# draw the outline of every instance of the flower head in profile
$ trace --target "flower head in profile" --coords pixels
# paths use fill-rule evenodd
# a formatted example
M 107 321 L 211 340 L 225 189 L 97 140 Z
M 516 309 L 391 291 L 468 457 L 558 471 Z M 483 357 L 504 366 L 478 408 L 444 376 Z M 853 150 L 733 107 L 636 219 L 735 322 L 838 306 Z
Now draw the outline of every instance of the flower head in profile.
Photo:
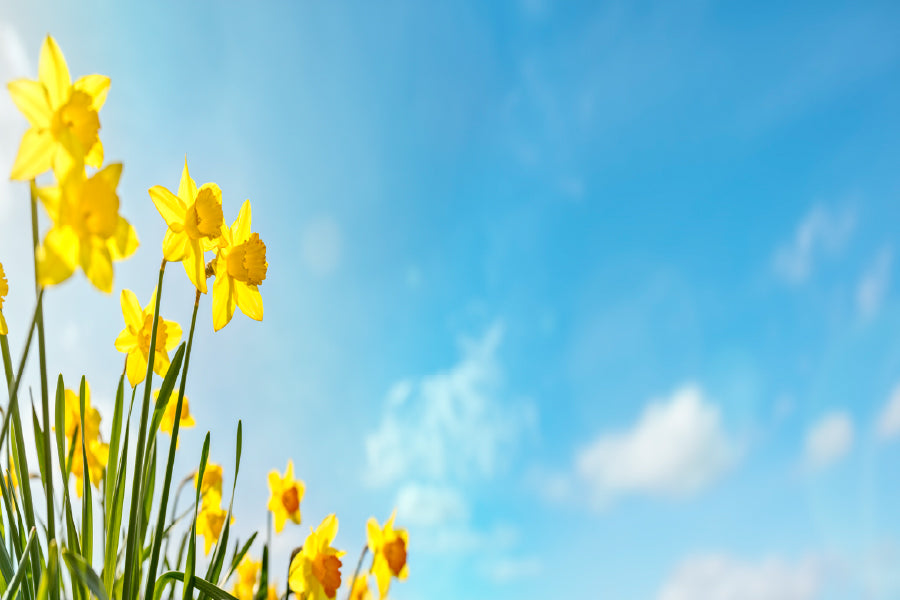
M 2 263 L 0 263 L 0 335 L 8 335 L 8 328 L 7 323 L 2 313 L 3 303 L 9 292 L 8 282 L 5 273 Z
M 319 600 L 334 599 L 341 584 L 341 569 L 342 563 L 340 559 L 345 553 L 331 546 L 336 535 L 338 527 L 337 517 L 333 514 L 325 518 L 316 530 L 311 530 L 301 549 L 291 561 L 289 569 L 289 587 L 297 596 L 310 600 Z
M 393 525 L 396 514 L 395 510 L 383 527 L 379 526 L 376 518 L 370 518 L 367 524 L 367 540 L 368 546 L 373 553 L 371 572 L 375 575 L 379 590 L 380 597 L 384 598 L 387 594 L 392 577 L 404 580 L 408 577 L 407 556 L 408 534 L 405 529 L 395 529 Z
M 301 524 L 301 516 L 300 505 L 306 488 L 302 481 L 294 479 L 293 461 L 289 460 L 283 478 L 275 469 L 269 473 L 269 484 L 271 495 L 268 504 L 269 510 L 273 513 L 276 534 L 281 532 L 288 518 L 296 524 Z
M 40 53 L 37 80 L 19 79 L 9 83 L 8 88 L 13 101 L 29 122 L 30 127 L 23 136 L 10 176 L 13 180 L 30 180 L 51 168 L 64 175 L 71 167 L 85 164 L 99 168 L 103 161 L 103 148 L 99 136 L 100 123 L 99 112 L 105 101 L 110 84 L 109 77 L 94 74 L 85 76 L 72 83 L 65 59 L 55 40 L 49 34 L 44 40 Z
M 203 505 L 218 506 L 222 497 L 222 481 L 223 470 L 221 465 L 212 463 L 208 463 L 204 471 L 202 484 L 200 489 Z M 197 484 L 197 475 L 195 472 L 194 477 L 194 485 L 196 490 Z
M 117 189 L 122 169 L 121 163 L 113 163 L 88 178 L 81 168 L 70 171 L 55 185 L 35 189 L 53 223 L 37 252 L 39 285 L 46 286 L 58 284 L 68 279 L 79 266 L 94 286 L 105 293 L 112 292 L 113 276 L 112 263 L 130 257 L 138 247 L 138 239 L 133 227 L 119 213 L 120 204 Z
M 178 402 L 177 393 L 173 392 L 170 396 L 160 422 L 160 430 L 171 436 L 173 432 Z M 182 400 L 182 410 L 179 422 L 179 430 L 196 426 L 195 421 L 189 410 L 189 403 L 188 399 L 185 395 Z M 159 390 L 153 392 L 154 402 L 158 398 Z M 176 443 L 177 448 L 180 444 L 180 438 Z
M 85 443 L 85 452 L 87 456 L 89 477 L 92 484 L 99 489 L 99 484 L 108 460 L 109 452 L 109 445 L 101 441 L 99 430 L 101 419 L 98 409 L 92 407 L 89 385 L 85 381 L 85 411 L 84 432 L 80 431 L 82 425 L 79 393 L 69 389 L 65 389 L 65 436 L 68 444 L 74 439 L 74 449 L 66 447 L 67 454 L 72 451 L 71 472 L 76 478 L 76 492 L 80 498 L 82 494 L 84 471 L 84 461 L 82 453 L 82 432 Z
M 203 293 L 207 293 L 204 253 L 214 248 L 222 232 L 224 222 L 221 191 L 215 183 L 206 183 L 198 188 L 190 176 L 186 160 L 177 195 L 160 185 L 150 188 L 149 193 L 156 207 L 168 226 L 163 242 L 163 253 L 166 260 L 182 262 L 189 278 L 198 290 Z
M 120 301 L 126 327 L 120 333 L 115 342 L 115 346 L 118 351 L 126 354 L 126 372 L 131 386 L 135 387 L 145 379 L 151 347 L 152 330 L 156 299 L 156 289 L 147 305 L 142 309 L 135 294 L 131 290 L 123 289 L 121 294 Z M 178 346 L 182 333 L 180 325 L 176 322 L 165 320 L 159 317 L 154 352 L 154 372 L 161 376 L 165 375 L 170 364 L 168 352 Z
M 204 548 L 205 554 L 209 554 L 212 544 L 219 538 L 223 526 L 227 517 L 227 512 L 219 506 L 204 502 L 202 509 L 198 512 L 196 529 L 197 535 L 204 537 Z
M 368 575 L 359 575 L 352 583 L 349 596 L 350 600 L 372 600 L 372 596 L 368 584 Z
M 267 272 L 266 247 L 257 233 L 251 233 L 251 206 L 248 199 L 243 204 L 238 216 L 230 229 L 224 227 L 217 255 L 213 263 L 213 269 L 216 277 L 213 288 L 213 318 L 214 328 L 217 332 L 230 322 L 236 307 L 253 319 L 261 321 L 263 317 L 263 303 L 258 287 L 265 280 Z
M 259 575 L 261 564 L 259 561 L 254 561 L 249 555 L 245 555 L 237 567 L 236 572 L 238 578 L 231 593 L 240 600 L 253 600 L 254 592 Z

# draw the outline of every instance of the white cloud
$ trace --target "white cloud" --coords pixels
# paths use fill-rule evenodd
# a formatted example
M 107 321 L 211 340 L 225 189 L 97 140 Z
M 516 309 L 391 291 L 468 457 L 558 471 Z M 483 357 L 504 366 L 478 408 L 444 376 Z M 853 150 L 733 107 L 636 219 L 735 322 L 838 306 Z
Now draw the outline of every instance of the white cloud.
M 880 439 L 885 440 L 897 437 L 900 433 L 900 383 L 892 391 L 889 398 L 878 419 L 876 426 L 878 435 Z
M 683 561 L 664 584 L 658 596 L 658 600 L 813 600 L 822 588 L 826 573 L 825 561 L 813 557 L 791 562 L 777 558 L 768 558 L 755 562 L 745 562 L 726 555 L 714 554 L 689 558 Z
M 591 490 L 594 501 L 601 506 L 618 494 L 631 493 L 645 493 L 669 496 L 680 496 L 695 492 L 708 485 L 725 472 L 737 458 L 738 452 L 735 444 L 729 440 L 723 430 L 718 407 L 706 401 L 701 390 L 696 385 L 687 385 L 673 392 L 672 397 L 649 403 L 638 422 L 627 431 L 602 435 L 587 447 L 580 451 L 576 459 L 576 472 Z
M 852 420 L 846 412 L 836 411 L 825 415 L 813 424 L 808 430 L 805 441 L 805 459 L 808 466 L 816 469 L 825 467 L 833 463 L 848 453 L 853 444 L 854 432 Z
M 525 557 L 506 557 L 487 561 L 483 567 L 484 573 L 488 578 L 496 583 L 506 583 L 514 581 L 538 577 L 543 574 L 543 564 L 540 559 L 534 556 L 529 556 Z
M 378 429 L 366 437 L 367 482 L 377 487 L 409 479 L 434 481 L 467 480 L 476 477 L 491 477 L 501 466 L 522 431 L 529 427 L 536 417 L 533 405 L 529 402 L 502 402 L 502 373 L 497 361 L 496 353 L 502 338 L 502 326 L 495 322 L 481 339 L 465 343 L 462 359 L 449 370 L 424 377 L 417 381 L 405 380 L 393 386 L 389 394 L 385 413 Z
M 25 48 L 17 31 L 10 25 L 0 22 L 0 81 L 5 82 L 22 77 L 35 77 Z M 4 132 L 0 138 L 0 168 L 9 170 L 12 166 L 18 149 L 20 137 L 27 127 L 27 121 L 14 105 L 5 89 L 0 96 L 0 131 Z M 0 180 L 0 222 L 9 217 L 10 207 L 17 203 L 22 206 L 27 205 L 27 189 L 20 184 L 13 184 L 5 174 Z M 22 197 L 14 198 L 16 192 Z M 23 197 L 22 189 L 26 190 Z
M 798 226 L 793 239 L 779 247 L 774 258 L 774 268 L 777 274 L 789 283 L 798 284 L 806 281 L 812 272 L 813 264 L 818 255 L 824 252 L 834 253 L 841 249 L 849 239 L 855 225 L 855 216 L 848 210 L 841 212 L 833 212 L 821 206 L 816 206 L 805 216 Z
M 306 225 L 301 233 L 301 257 L 306 267 L 316 275 L 323 276 L 333 273 L 339 266 L 341 261 L 343 241 L 340 226 L 333 218 L 325 216 L 316 219 Z
M 469 510 L 465 499 L 459 491 L 450 487 L 410 483 L 401 488 L 397 494 L 396 503 L 398 519 L 411 525 L 436 526 L 451 522 L 458 522 L 465 521 L 468 517 Z
M 880 310 L 889 287 L 892 263 L 893 259 L 890 248 L 883 248 L 863 274 L 857 287 L 856 301 L 859 314 L 865 318 L 874 317 Z

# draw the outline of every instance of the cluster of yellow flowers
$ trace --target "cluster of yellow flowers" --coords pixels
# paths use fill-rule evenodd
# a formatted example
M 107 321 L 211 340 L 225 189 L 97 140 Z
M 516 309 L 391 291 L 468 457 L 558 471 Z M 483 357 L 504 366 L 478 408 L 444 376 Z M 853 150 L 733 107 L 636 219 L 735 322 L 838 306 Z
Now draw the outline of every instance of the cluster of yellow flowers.
M 35 234 L 35 275 L 39 290 L 68 280 L 79 268 L 96 288 L 109 294 L 113 288 L 113 263 L 133 255 L 139 244 L 134 228 L 121 215 L 117 189 L 122 170 L 122 163 L 104 164 L 99 115 L 111 84 L 108 76 L 88 75 L 72 82 L 65 59 L 54 39 L 48 35 L 41 48 L 37 80 L 19 79 L 8 84 L 12 99 L 31 125 L 23 136 L 10 178 L 30 182 L 33 204 L 39 199 L 52 223 L 39 245 Z M 163 242 L 159 286 L 167 262 L 181 262 L 197 293 L 186 352 L 168 355 L 181 344 L 182 326 L 159 315 L 158 287 L 143 307 L 134 291 L 122 289 L 120 299 L 125 327 L 115 340 L 115 348 L 126 355 L 123 374 L 133 389 L 144 382 L 145 406 L 140 435 L 143 441 L 152 372 L 164 378 L 165 399 L 160 388 L 153 393 L 155 409 L 149 440 L 158 429 L 176 438 L 179 429 L 196 426 L 184 393 L 184 375 L 179 394 L 172 394 L 173 378 L 165 378 L 174 362 L 187 368 L 199 300 L 212 277 L 212 324 L 217 332 L 230 322 L 237 308 L 254 320 L 263 319 L 263 304 L 259 289 L 267 274 L 266 245 L 251 228 L 251 205 L 247 199 L 230 227 L 225 223 L 222 190 L 214 183 L 195 184 L 185 161 L 176 194 L 160 184 L 149 188 L 149 196 L 167 225 Z M 111 450 L 100 434 L 101 414 L 91 405 L 90 386 L 83 378 L 81 391 L 64 390 L 64 442 L 64 472 L 74 475 L 78 497 L 104 482 Z M 337 516 L 330 514 L 309 534 L 290 560 L 287 587 L 301 600 L 334 600 L 342 582 L 343 552 L 333 546 L 338 527 Z M 374 554 L 368 572 L 375 577 L 380 597 L 386 598 L 392 579 L 406 579 L 408 533 L 394 526 L 394 514 L 381 526 L 373 517 L 367 524 L 367 544 L 348 586 L 351 600 L 371 599 L 367 576 L 358 573 L 367 552 Z M 201 464 L 202 480 L 193 475 L 198 500 L 193 532 L 203 538 L 205 555 L 219 542 L 232 511 L 222 507 L 223 467 L 206 461 L 206 446 Z M 287 523 L 300 524 L 305 484 L 295 477 L 293 461 L 288 461 L 284 475 L 274 470 L 267 476 L 271 494 L 268 504 L 276 534 L 281 534 Z M 263 570 L 267 560 L 255 561 L 244 549 L 231 566 L 237 578 L 232 591 L 236 600 L 278 599 L 277 589 Z M 7 324 L 1 311 L 10 287 L 0 263 L 0 332 L 6 353 Z M 174 449 L 170 445 L 169 470 L 163 493 L 160 524 L 165 510 Z M 151 560 L 148 590 L 156 579 L 156 553 Z M 50 171 L 54 181 L 39 187 L 36 178 Z M 14 478 L 13 462 L 9 463 L 9 477 Z M 195 576 L 192 565 L 183 576 Z M 130 575 L 126 554 L 125 580 Z M 112 454 L 119 452 L 114 437 Z M 138 445 L 137 464 L 144 446 Z M 133 489 L 142 490 L 140 478 Z

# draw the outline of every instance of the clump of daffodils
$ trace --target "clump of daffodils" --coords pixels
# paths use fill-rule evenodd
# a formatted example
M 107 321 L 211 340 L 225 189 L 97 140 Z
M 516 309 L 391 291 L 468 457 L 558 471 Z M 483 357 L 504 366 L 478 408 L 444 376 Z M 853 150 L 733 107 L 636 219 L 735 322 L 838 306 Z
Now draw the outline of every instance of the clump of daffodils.
M 120 352 L 121 367 L 108 440 L 101 432 L 103 417 L 93 403 L 86 378 L 70 389 L 59 375 L 54 388 L 48 374 L 43 308 L 44 292 L 82 272 L 91 284 L 104 293 L 114 292 L 114 265 L 133 255 L 140 243 L 134 227 L 123 215 L 119 189 L 123 163 L 105 161 L 100 114 L 110 87 L 110 78 L 92 73 L 72 81 L 65 58 L 55 40 L 48 35 L 41 47 L 37 78 L 8 82 L 9 93 L 28 123 L 10 173 L 11 179 L 29 183 L 31 205 L 36 298 L 31 322 L 11 325 L 28 341 L 21 357 L 14 364 L 7 339 L 9 327 L 2 310 L 9 293 L 30 294 L 31 284 L 9 281 L 0 262 L 0 342 L 10 402 L 0 412 L 0 448 L 5 448 L 5 463 L 0 457 L 0 586 L 5 598 L 46 599 L 156 600 L 178 583 L 185 598 L 276 600 L 292 594 L 299 600 L 333 600 L 343 587 L 351 600 L 370 600 L 369 579 L 373 576 L 380 599 L 387 596 L 392 580 L 407 578 L 408 532 L 395 526 L 393 513 L 382 526 L 372 517 L 367 526 L 367 542 L 352 574 L 347 574 L 343 551 L 335 546 L 339 519 L 331 513 L 304 538 L 296 537 L 306 488 L 289 459 L 284 473 L 274 470 L 268 475 L 270 524 L 277 535 L 290 536 L 295 547 L 281 590 L 269 570 L 269 541 L 254 553 L 255 534 L 229 551 L 235 491 L 241 456 L 241 422 L 237 428 L 237 451 L 233 477 L 210 460 L 210 436 L 206 435 L 198 465 L 173 491 L 173 469 L 181 431 L 197 426 L 185 395 L 197 314 L 202 298 L 210 293 L 214 331 L 227 327 L 237 310 L 257 322 L 263 319 L 262 287 L 268 275 L 266 244 L 252 226 L 250 200 L 244 201 L 230 227 L 226 218 L 227 197 L 216 183 L 196 184 L 185 160 L 177 188 L 151 185 L 148 195 L 166 224 L 156 287 L 145 304 L 129 289 L 119 291 L 124 328 L 110 345 Z M 190 325 L 185 341 L 181 325 L 159 315 L 167 263 L 180 262 L 194 288 Z M 19 401 L 21 379 L 29 352 L 39 354 L 40 402 L 30 417 L 35 447 L 26 445 Z M 193 488 L 193 500 L 186 509 L 178 504 L 182 491 Z M 39 234 L 39 207 L 50 222 L 46 232 Z M 364 559 L 371 551 L 371 564 L 364 569 Z M 229 477 L 232 491 L 222 486 Z

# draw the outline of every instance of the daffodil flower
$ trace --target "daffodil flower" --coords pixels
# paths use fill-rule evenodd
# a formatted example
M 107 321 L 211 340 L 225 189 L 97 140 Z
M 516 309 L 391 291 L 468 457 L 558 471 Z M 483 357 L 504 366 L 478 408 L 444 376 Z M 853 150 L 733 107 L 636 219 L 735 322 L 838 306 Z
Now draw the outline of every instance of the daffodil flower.
M 345 553 L 331 546 L 336 535 L 338 527 L 338 519 L 332 514 L 325 518 L 316 530 L 312 530 L 299 551 L 291 561 L 289 569 L 289 587 L 297 596 L 310 600 L 323 600 L 334 599 L 341 584 L 341 575 L 340 570 L 342 563 L 340 559 Z
M 218 539 L 228 513 L 220 507 L 211 505 L 204 504 L 197 516 L 196 527 L 196 533 L 204 538 L 204 546 L 205 554 L 209 554 L 212 544 Z
M 112 292 L 113 276 L 112 261 L 120 261 L 134 253 L 139 243 L 133 227 L 119 213 L 119 198 L 116 191 L 122 170 L 121 162 L 108 166 L 89 177 L 80 169 L 70 171 L 59 185 L 35 188 L 53 223 L 37 251 L 39 284 L 43 286 L 56 285 L 68 279 L 79 266 L 94 286 L 107 293 Z
M 204 506 L 209 505 L 219 505 L 222 495 L 222 478 L 223 470 L 221 465 L 212 463 L 208 463 L 204 471 L 203 479 L 201 487 L 201 496 Z M 194 477 L 194 485 L 196 490 L 197 484 L 197 475 L 195 472 Z
M 85 382 L 85 421 L 83 434 L 85 442 L 85 454 L 87 455 L 89 476 L 92 484 L 99 489 L 99 484 L 108 460 L 109 452 L 109 445 L 101 441 L 99 430 L 101 419 L 99 411 L 91 405 L 90 386 Z M 80 498 L 82 494 L 84 471 L 84 465 L 82 453 L 82 433 L 79 429 L 82 425 L 79 393 L 72 390 L 65 389 L 65 435 L 67 442 L 71 442 L 74 435 L 74 448 L 72 456 L 71 473 L 76 478 L 76 493 Z
M 166 260 L 174 262 L 181 261 L 189 278 L 198 290 L 203 293 L 207 293 L 204 252 L 214 249 L 223 229 L 222 194 L 216 183 L 205 183 L 198 189 L 188 170 L 187 162 L 185 161 L 177 196 L 164 187 L 159 185 L 150 188 L 149 193 L 156 207 L 168 226 L 163 242 L 163 254 Z
M 372 596 L 368 584 L 368 575 L 361 575 L 356 577 L 351 586 L 350 597 L 349 595 L 350 600 L 371 600 Z
M 170 397 L 168 401 L 160 422 L 160 430 L 171 436 L 173 432 L 178 401 L 177 394 L 173 393 Z M 182 429 L 194 427 L 196 423 L 189 410 L 189 402 L 186 396 L 182 400 L 182 410 L 179 422 L 179 428 Z M 158 398 L 159 390 L 155 390 L 153 394 L 154 401 Z M 177 448 L 180 444 L 180 438 L 176 443 Z
M 29 122 L 30 127 L 23 136 L 10 176 L 13 180 L 30 180 L 51 168 L 64 175 L 73 165 L 85 164 L 99 168 L 103 161 L 103 148 L 99 136 L 100 123 L 99 112 L 105 101 L 110 84 L 109 77 L 93 74 L 82 77 L 72 84 L 66 61 L 55 40 L 48 35 L 43 43 L 40 54 L 37 80 L 19 79 L 9 83 L 8 88 L 13 101 Z
M 238 578 L 231 593 L 240 600 L 253 600 L 254 594 L 254 589 L 256 586 L 259 573 L 261 566 L 261 562 L 252 560 L 249 555 L 245 555 L 239 564 L 236 571 Z
M 274 584 L 268 586 L 267 600 L 279 600 L 280 596 L 281 595 L 277 592 L 277 588 L 275 584 Z
M 126 354 L 126 372 L 131 386 L 135 387 L 145 379 L 149 357 L 156 297 L 156 289 L 147 305 L 142 310 L 135 294 L 130 290 L 123 288 L 120 299 L 125 325 L 115 341 L 115 346 L 118 351 Z M 159 318 L 155 349 L 154 372 L 161 376 L 166 375 L 170 362 L 167 354 L 178 345 L 182 332 L 179 323 Z
M 367 539 L 368 546 L 373 553 L 373 560 L 370 572 L 375 575 L 379 590 L 380 598 L 384 599 L 387 594 L 392 577 L 404 580 L 408 577 L 407 557 L 408 533 L 405 529 L 394 529 L 393 525 L 396 514 L 395 510 L 382 528 L 378 524 L 376 519 L 370 518 L 367 524 Z
M 305 491 L 305 486 L 302 481 L 294 479 L 294 473 L 293 462 L 289 460 L 283 477 L 275 470 L 271 471 L 268 478 L 271 494 L 268 504 L 268 508 L 273 513 L 276 534 L 281 532 L 288 518 L 297 525 L 301 523 L 300 503 Z
M 267 272 L 266 247 L 257 233 L 251 233 L 251 206 L 248 199 L 242 206 L 237 219 L 230 228 L 223 228 L 222 236 L 216 258 L 213 263 L 213 269 L 216 277 L 213 287 L 213 300 L 212 304 L 214 329 L 218 331 L 230 322 L 236 306 L 249 317 L 258 321 L 263 320 L 263 303 L 258 287 L 265 280 Z
M 0 335 L 8 335 L 8 328 L 7 323 L 2 313 L 2 309 L 3 303 L 9 291 L 8 283 L 2 263 L 0 263 Z

